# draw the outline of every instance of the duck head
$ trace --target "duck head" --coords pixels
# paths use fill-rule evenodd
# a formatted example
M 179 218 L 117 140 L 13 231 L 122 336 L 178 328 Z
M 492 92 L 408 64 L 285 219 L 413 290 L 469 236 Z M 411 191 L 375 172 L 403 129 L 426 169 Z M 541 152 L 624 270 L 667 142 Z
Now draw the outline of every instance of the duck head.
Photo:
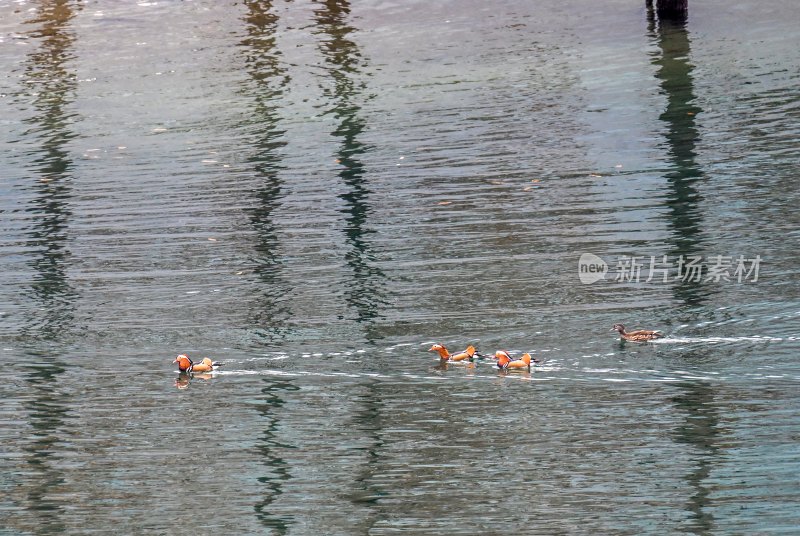
M 184 354 L 179 354 L 175 359 L 172 364 L 178 363 L 180 371 L 185 372 L 189 370 L 193 364 L 192 360 L 188 356 Z
M 443 345 L 439 344 L 433 344 L 429 350 L 429 351 L 433 351 L 438 353 L 441 359 L 445 360 L 449 358 L 449 353 L 448 351 Z
M 625 328 L 624 325 L 617 323 L 612 327 L 611 331 L 616 331 L 620 333 L 621 334 L 625 332 Z

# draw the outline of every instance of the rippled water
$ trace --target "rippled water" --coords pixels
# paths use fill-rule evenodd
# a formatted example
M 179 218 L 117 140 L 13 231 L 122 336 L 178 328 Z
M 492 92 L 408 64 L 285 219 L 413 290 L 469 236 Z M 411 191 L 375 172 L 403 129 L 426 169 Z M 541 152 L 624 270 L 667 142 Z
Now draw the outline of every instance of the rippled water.
M 0 387 L 0 534 L 669 534 L 791 534 L 800 523 L 800 361 L 800 288 L 797 284 L 800 42 L 796 2 L 691 2 L 687 25 L 655 21 L 640 2 L 412 2 L 95 2 L 0 0 L 0 122 L 4 149 L 0 155 L 0 350 L 5 368 Z M 529 373 L 498 373 L 489 362 L 441 367 L 427 350 L 436 341 L 455 349 L 529 351 L 543 361 Z M 708 270 L 717 256 L 730 257 L 729 280 L 679 278 L 676 261 L 700 256 Z M 181 351 L 226 362 L 214 375 L 178 376 L 170 360 Z M 620 343 L 609 330 L 614 323 L 661 329 L 667 336 L 653 344 Z M 606 279 L 583 285 L 577 263 L 583 252 L 596 254 L 610 265 Z M 738 257 L 761 264 L 739 283 L 734 271 Z M 639 281 L 624 265 L 634 255 L 643 266 Z M 668 268 L 646 281 L 652 257 Z

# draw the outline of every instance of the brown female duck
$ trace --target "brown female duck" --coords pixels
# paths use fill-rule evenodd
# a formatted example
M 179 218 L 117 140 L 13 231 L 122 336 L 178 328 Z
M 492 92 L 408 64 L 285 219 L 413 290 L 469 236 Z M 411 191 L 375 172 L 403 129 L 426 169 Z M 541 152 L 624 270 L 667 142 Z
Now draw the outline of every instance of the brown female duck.
M 645 342 L 665 336 L 658 331 L 646 330 L 639 330 L 630 332 L 626 332 L 624 325 L 618 323 L 613 326 L 612 331 L 616 331 L 619 332 L 621 338 L 624 340 L 636 342 Z

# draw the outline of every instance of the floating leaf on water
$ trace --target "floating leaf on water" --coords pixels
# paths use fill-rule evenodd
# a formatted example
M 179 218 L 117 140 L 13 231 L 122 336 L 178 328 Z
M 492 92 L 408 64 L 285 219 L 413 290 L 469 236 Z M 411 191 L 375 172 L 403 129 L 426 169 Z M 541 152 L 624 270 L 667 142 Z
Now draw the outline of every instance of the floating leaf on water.
M 534 179 L 530 181 L 533 183 L 539 183 L 540 181 L 540 179 Z
M 452 201 L 440 201 L 442 202 L 438 202 L 437 205 L 442 206 L 446 206 L 452 204 Z

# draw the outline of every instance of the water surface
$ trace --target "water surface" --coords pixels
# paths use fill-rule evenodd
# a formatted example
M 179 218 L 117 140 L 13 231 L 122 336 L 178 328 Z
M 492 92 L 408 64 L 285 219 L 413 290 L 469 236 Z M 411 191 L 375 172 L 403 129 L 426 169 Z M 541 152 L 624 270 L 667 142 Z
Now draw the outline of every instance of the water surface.
M 3 147 L 0 178 L 0 348 L 5 369 L 0 389 L 0 534 L 476 534 L 791 534 L 800 523 L 798 474 L 800 305 L 795 262 L 799 226 L 796 180 L 800 109 L 798 8 L 792 1 L 691 4 L 687 25 L 659 22 L 636 2 L 503 2 L 95 2 L 0 0 L 0 130 Z M 441 368 L 427 350 L 434 341 L 458 351 L 472 342 L 482 351 L 530 351 L 543 361 L 530 373 L 500 374 L 489 363 Z M 718 255 L 731 260 L 728 279 L 683 280 L 676 272 L 676 260 L 702 257 L 706 269 Z M 211 376 L 179 377 L 170 362 L 179 351 L 225 361 L 222 371 Z M 621 344 L 608 329 L 615 323 L 661 329 L 668 337 L 652 345 Z M 611 265 L 607 279 L 583 286 L 578 278 L 578 258 L 589 251 Z M 621 260 L 636 256 L 643 265 L 641 280 L 617 281 Z M 732 271 L 738 258 L 761 258 L 760 271 L 739 283 Z M 646 279 L 649 263 L 667 256 L 667 282 Z

